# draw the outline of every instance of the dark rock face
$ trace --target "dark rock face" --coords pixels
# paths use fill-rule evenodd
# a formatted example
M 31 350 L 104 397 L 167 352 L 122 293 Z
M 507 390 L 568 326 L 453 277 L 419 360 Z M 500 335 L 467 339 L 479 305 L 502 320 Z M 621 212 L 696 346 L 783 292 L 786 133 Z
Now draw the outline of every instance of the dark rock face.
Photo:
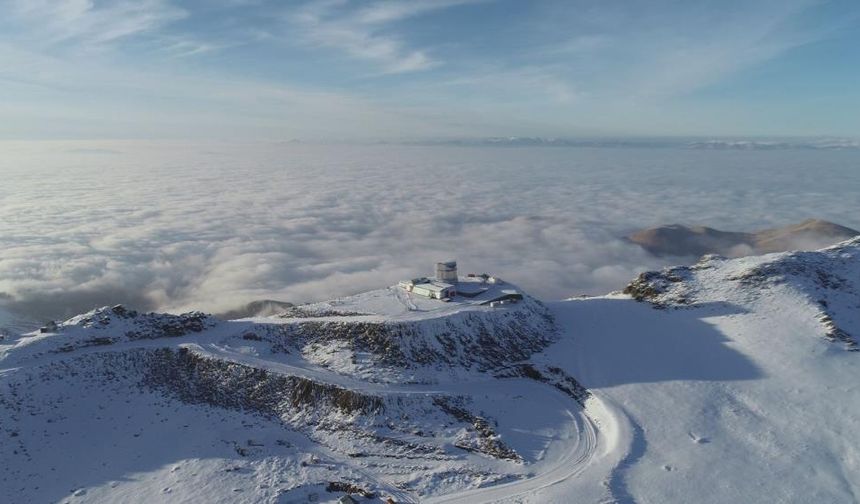
M 457 447 L 467 451 L 471 451 L 485 454 L 497 458 L 521 462 L 522 458 L 512 449 L 502 442 L 487 420 L 473 414 L 467 409 L 455 398 L 438 397 L 433 400 L 439 408 L 452 417 L 458 420 L 472 425 L 478 435 L 477 440 L 465 440 L 455 443 Z
M 819 318 L 819 320 L 827 330 L 825 337 L 833 342 L 838 342 L 843 344 L 846 350 L 854 352 L 860 351 L 860 346 L 852 335 L 837 325 L 830 315 L 825 311 L 823 311 Z
M 173 338 L 202 332 L 217 325 L 218 321 L 209 315 L 199 312 L 191 312 L 177 315 L 158 313 L 141 313 L 128 309 L 121 305 L 98 309 L 84 316 L 74 318 L 59 326 L 53 332 L 62 332 L 71 325 L 90 330 L 91 337 L 69 342 L 51 351 L 64 353 L 88 347 L 111 345 L 123 341 L 145 340 L 163 338 Z
M 353 311 L 310 309 L 302 305 L 292 307 L 280 314 L 280 318 L 308 318 L 331 317 L 346 317 L 370 315 L 371 314 Z
M 67 344 L 58 348 L 57 352 L 70 352 L 77 349 L 95 346 L 104 346 L 113 344 L 115 340 L 109 337 L 94 337 L 75 344 Z
M 335 437 L 344 442 L 338 447 L 351 457 L 389 457 L 422 460 L 453 460 L 454 456 L 433 442 L 434 430 L 446 417 L 465 425 L 454 446 L 490 457 L 521 462 L 520 455 L 502 442 L 494 429 L 494 421 L 468 411 L 468 397 L 426 396 L 385 398 L 295 376 L 278 374 L 262 369 L 204 356 L 188 349 L 164 347 L 90 353 L 34 369 L 34 373 L 19 376 L 22 381 L 37 379 L 41 382 L 67 379 L 70 375 L 101 388 L 108 386 L 118 390 L 127 387 L 159 392 L 184 403 L 205 405 L 260 415 L 306 433 L 313 439 L 324 444 Z M 0 393 L 0 406 L 17 408 L 15 387 L 10 387 L 9 394 Z M 250 448 L 236 446 L 237 453 L 244 456 Z M 403 439 L 404 435 L 418 439 Z
M 527 359 L 553 341 L 557 331 L 553 318 L 543 305 L 531 300 L 530 307 L 502 313 L 473 313 L 455 314 L 443 320 L 425 324 L 421 321 L 416 322 L 304 321 L 283 326 L 283 332 L 255 333 L 255 337 L 259 337 L 283 349 L 293 348 L 299 351 L 305 347 L 317 345 L 322 346 L 340 343 L 355 352 L 369 353 L 381 365 L 403 368 L 431 365 L 458 366 L 486 371 Z
M 216 324 L 209 315 L 199 312 L 190 312 L 176 316 L 160 314 L 156 316 L 152 314 L 144 314 L 142 323 L 138 324 L 136 328 L 125 334 L 130 339 L 151 339 L 163 337 L 177 337 L 192 333 L 198 333 Z
M 815 250 L 860 235 L 860 231 L 822 220 L 810 219 L 800 223 L 783 227 L 752 232 L 740 232 L 724 231 L 702 226 L 689 226 L 677 224 L 646 229 L 630 235 L 626 238 L 656 256 L 699 256 L 707 254 L 718 254 L 729 257 L 735 257 L 793 250 Z
M 252 411 L 269 416 L 279 416 L 295 410 L 310 408 L 326 411 L 336 410 L 349 414 L 373 415 L 384 411 L 384 404 L 381 398 L 352 391 L 331 385 L 318 383 L 301 377 L 278 375 L 265 370 L 216 359 L 205 358 L 183 348 L 176 350 L 161 347 L 146 354 L 143 383 L 154 388 L 164 390 L 185 402 L 202 403 L 225 408 Z
M 558 367 L 551 366 L 541 369 L 530 363 L 521 363 L 502 369 L 494 375 L 499 378 L 526 378 L 540 382 L 550 384 L 573 399 L 582 406 L 585 406 L 585 401 L 589 398 L 591 394 L 588 389 L 581 384 L 574 378 Z
M 215 325 L 218 321 L 209 315 L 201 312 L 190 312 L 177 315 L 162 313 L 140 313 L 136 311 L 127 309 L 120 304 L 110 308 L 103 308 L 93 311 L 90 315 L 78 320 L 77 325 L 85 328 L 115 330 L 114 323 L 123 321 L 127 322 L 125 335 L 129 340 L 152 339 L 167 337 L 178 337 L 193 333 L 199 333 Z
M 784 283 L 792 278 L 800 279 L 811 282 L 818 288 L 838 290 L 848 287 L 848 280 L 842 277 L 826 264 L 821 262 L 819 254 L 815 252 L 798 252 L 782 257 L 778 262 L 765 263 L 747 270 L 741 274 L 728 278 L 746 286 L 759 287 Z
M 342 482 L 329 482 L 325 489 L 328 492 L 333 493 L 337 492 L 338 493 L 357 494 L 369 499 L 376 497 L 376 494 L 352 483 Z
M 302 345 L 324 344 L 334 342 L 346 342 L 353 351 L 368 352 L 374 355 L 384 364 L 402 367 L 407 367 L 410 363 L 402 348 L 400 339 L 411 337 L 410 328 L 399 329 L 391 325 L 382 323 L 348 322 L 317 322 L 313 321 L 300 323 L 293 327 L 290 336 L 293 341 Z
M 691 303 L 683 288 L 684 282 L 690 279 L 693 268 L 685 266 L 678 266 L 657 271 L 644 272 L 626 286 L 623 292 L 638 301 L 645 301 L 650 302 L 657 308 L 663 308 L 670 304 L 679 305 L 685 305 Z M 671 292 L 672 296 L 668 296 Z

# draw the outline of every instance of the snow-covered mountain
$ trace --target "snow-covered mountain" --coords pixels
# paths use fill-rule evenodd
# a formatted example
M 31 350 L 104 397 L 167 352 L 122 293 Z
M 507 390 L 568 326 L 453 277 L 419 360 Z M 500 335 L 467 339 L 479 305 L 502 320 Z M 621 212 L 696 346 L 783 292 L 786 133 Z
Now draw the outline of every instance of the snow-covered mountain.
M 0 502 L 332 502 L 349 492 L 358 502 L 660 502 L 855 502 L 860 494 L 860 399 L 856 334 L 860 333 L 860 238 L 820 251 L 730 259 L 708 256 L 695 265 L 642 274 L 622 293 L 544 303 L 526 295 L 518 303 L 489 306 L 485 292 L 444 302 L 420 298 L 396 286 L 319 304 L 291 307 L 279 315 L 226 321 L 199 313 L 179 315 L 137 313 L 119 306 L 100 308 L 39 332 L 0 340 L 0 454 Z

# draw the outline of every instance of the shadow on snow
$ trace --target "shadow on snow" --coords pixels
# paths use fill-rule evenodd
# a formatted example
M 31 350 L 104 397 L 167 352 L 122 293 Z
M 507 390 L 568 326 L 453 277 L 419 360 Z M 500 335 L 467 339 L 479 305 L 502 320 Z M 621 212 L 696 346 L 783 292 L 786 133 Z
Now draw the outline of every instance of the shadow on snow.
M 757 379 L 763 377 L 761 370 L 747 357 L 730 346 L 731 340 L 705 319 L 711 317 L 728 316 L 746 313 L 742 308 L 726 303 L 711 303 L 676 309 L 655 309 L 649 304 L 627 299 L 596 298 L 561 302 L 552 305 L 558 321 L 565 329 L 565 337 L 554 347 L 548 348 L 548 354 L 557 357 L 563 355 L 570 356 L 576 364 L 569 367 L 570 371 L 589 388 L 602 388 L 634 383 L 644 383 L 680 380 L 689 381 L 725 381 Z

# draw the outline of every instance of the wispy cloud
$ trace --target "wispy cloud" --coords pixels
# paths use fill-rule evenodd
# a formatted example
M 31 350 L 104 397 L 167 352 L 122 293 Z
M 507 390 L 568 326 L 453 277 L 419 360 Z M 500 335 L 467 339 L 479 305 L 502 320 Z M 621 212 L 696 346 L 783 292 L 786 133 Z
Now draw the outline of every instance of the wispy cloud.
M 344 91 L 320 89 L 243 76 L 198 73 L 177 68 L 141 68 L 95 57 L 83 62 L 21 49 L 0 42 L 0 90 L 10 96 L 26 95 L 37 97 L 32 101 L 0 100 L 0 138 L 24 138 L 38 131 L 51 138 L 99 138 L 232 137 L 278 139 L 288 138 L 323 139 L 357 137 L 362 138 L 390 138 L 406 136 L 437 135 L 444 131 L 460 135 L 485 125 L 476 122 L 454 128 L 449 125 L 450 114 L 429 115 L 428 110 L 375 100 Z
M 774 58 L 794 48 L 819 40 L 828 34 L 835 26 L 819 27 L 799 26 L 795 23 L 809 8 L 821 4 L 816 0 L 787 0 L 779 2 L 750 3 L 735 9 L 719 9 L 696 16 L 690 14 L 688 26 L 683 25 L 662 35 L 641 34 L 634 40 L 627 41 L 627 46 L 633 49 L 643 63 L 632 67 L 638 76 L 637 92 L 646 95 L 663 95 L 684 94 L 718 82 L 743 70 Z
M 585 94 L 576 88 L 575 84 L 570 80 L 563 77 L 565 71 L 557 66 L 526 66 L 515 68 L 499 68 L 488 65 L 481 65 L 473 72 L 440 82 L 444 87 L 461 88 L 470 88 L 478 90 L 492 98 L 496 97 L 500 94 L 506 95 L 510 98 L 518 97 L 520 101 L 531 100 L 547 101 L 554 104 L 571 105 L 584 98 Z
M 860 34 L 842 28 L 858 20 L 860 4 L 844 1 L 806 0 L 728 0 L 717 2 L 549 0 L 534 2 L 487 0 L 222 0 L 216 3 L 179 0 L 0 0 L 0 93 L 7 116 L 0 117 L 0 131 L 24 131 L 21 121 L 53 130 L 60 125 L 84 125 L 89 132 L 118 118 L 113 112 L 95 122 L 96 113 L 123 108 L 135 128 L 158 117 L 189 130 L 185 118 L 207 116 L 204 126 L 258 122 L 249 131 L 303 131 L 315 124 L 314 136 L 330 125 L 329 137 L 364 137 L 394 131 L 410 137 L 473 128 L 472 135 L 693 134 L 813 134 L 856 135 L 858 120 L 833 112 L 821 120 L 829 127 L 812 129 L 774 117 L 806 117 L 804 106 L 816 114 L 801 90 L 756 112 L 754 90 L 779 84 L 754 80 L 753 70 L 779 58 L 791 58 L 793 49 L 837 36 L 856 46 Z M 819 80 L 824 87 L 856 77 L 846 54 L 819 48 L 821 60 L 834 60 Z M 821 99 L 831 100 L 830 110 L 839 110 L 838 98 L 822 89 Z M 718 102 L 720 92 L 734 94 L 728 106 Z M 746 78 L 749 91 L 727 88 Z M 799 69 L 812 60 L 808 56 L 792 70 L 802 80 Z M 843 99 L 858 100 L 858 91 L 845 91 Z M 371 125 L 353 120 L 359 116 L 379 120 Z M 296 98 L 280 102 L 281 91 Z
M 8 12 L 13 16 L 30 27 L 31 44 L 38 40 L 51 44 L 66 43 L 70 42 L 93 46 L 110 43 L 122 39 L 154 31 L 172 22 L 185 18 L 188 12 L 171 4 L 165 0 L 118 0 L 110 2 L 94 2 L 90 0 L 14 0 Z
M 839 28 L 838 24 L 817 24 L 805 22 L 805 16 L 824 3 L 818 0 L 775 0 L 742 1 L 729 0 L 716 3 L 693 2 L 683 3 L 665 1 L 633 2 L 625 8 L 603 5 L 586 9 L 571 9 L 569 5 L 547 13 L 536 22 L 547 31 L 545 42 L 530 55 L 537 60 L 548 60 L 557 66 L 567 65 L 567 72 L 560 75 L 600 98 L 669 98 L 690 93 L 724 80 L 746 69 L 776 58 L 794 48 L 820 40 Z
M 386 0 L 361 6 L 356 13 L 355 20 L 360 23 L 371 24 L 388 23 L 417 16 L 429 12 L 467 4 L 485 3 L 489 0 L 415 0 L 408 2 L 393 0 Z
M 453 0 L 401 2 L 385 1 L 358 6 L 346 0 L 314 0 L 301 8 L 290 16 L 295 26 L 301 29 L 305 40 L 314 45 L 340 50 L 353 57 L 379 64 L 385 73 L 399 73 L 421 71 L 440 65 L 442 61 L 431 57 L 426 49 L 411 48 L 402 37 L 382 30 L 397 22 L 431 12 L 465 4 L 475 3 L 479 0 Z
M 244 44 L 245 41 L 215 43 L 206 41 L 202 41 L 192 37 L 166 36 L 157 41 L 159 49 L 173 57 L 181 58 L 194 56 L 198 55 L 222 50 L 227 48 L 234 47 Z

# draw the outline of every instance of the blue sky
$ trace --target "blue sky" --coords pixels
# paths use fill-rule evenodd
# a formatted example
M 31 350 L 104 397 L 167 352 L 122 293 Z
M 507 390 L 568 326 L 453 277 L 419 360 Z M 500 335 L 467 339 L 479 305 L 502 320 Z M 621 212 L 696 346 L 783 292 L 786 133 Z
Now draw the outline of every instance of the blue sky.
M 856 0 L 588 1 L 566 0 L 311 0 L 270 2 L 263 0 L 0 0 L 0 138 L 169 138 L 368 139 L 513 135 L 523 136 L 795 135 L 860 136 L 860 86 L 860 4 Z

